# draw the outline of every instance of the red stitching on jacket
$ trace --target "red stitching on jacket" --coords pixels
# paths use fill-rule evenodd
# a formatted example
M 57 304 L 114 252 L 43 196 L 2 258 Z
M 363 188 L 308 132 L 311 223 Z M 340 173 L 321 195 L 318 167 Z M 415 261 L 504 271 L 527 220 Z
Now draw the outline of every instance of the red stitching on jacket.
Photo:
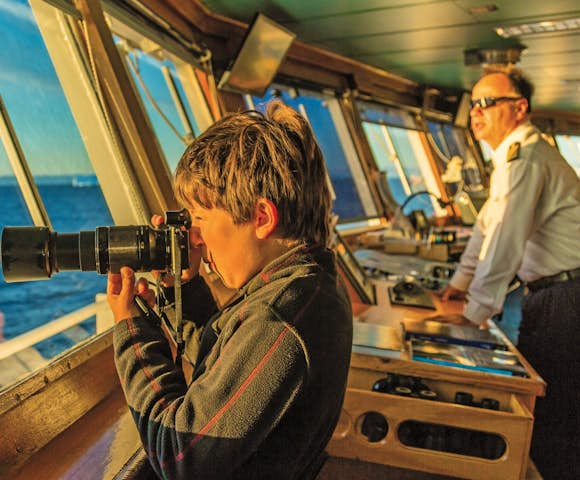
M 294 317 L 292 321 L 292 325 L 297 323 L 299 318 L 303 316 L 303 314 L 305 311 L 310 305 L 316 297 L 321 289 L 320 285 L 320 281 L 319 281 L 313 294 L 306 304 L 300 309 Z
M 127 322 L 128 328 L 130 333 L 133 340 L 132 344 L 135 352 L 135 355 L 143 371 L 151 386 L 156 393 L 160 393 L 161 389 L 160 385 L 158 384 L 149 368 L 145 364 L 143 355 L 139 344 L 135 340 L 136 335 L 134 321 L 131 317 Z M 163 398 L 159 401 L 165 406 L 165 401 Z
M 207 422 L 205 426 L 200 429 L 196 436 L 192 439 L 187 447 L 176 455 L 175 460 L 178 461 L 182 461 L 186 453 L 190 448 L 204 437 L 205 435 L 218 421 L 233 405 L 247 388 L 255 377 L 262 369 L 289 331 L 288 327 L 286 327 L 280 334 L 258 364 L 226 404 Z
M 260 272 L 260 276 L 264 282 L 268 283 L 270 280 L 270 276 L 277 271 L 291 263 L 295 261 L 295 260 L 299 255 L 309 251 L 312 249 L 306 247 L 296 252 L 285 260 L 285 261 L 274 267 L 270 270 L 266 272 Z
M 241 305 L 238 315 L 238 316 L 240 324 L 242 324 L 245 320 L 244 316 L 245 316 L 247 308 L 247 303 Z
M 182 451 L 178 452 L 175 456 L 175 461 L 179 462 L 183 460 L 187 452 L 198 442 L 202 439 L 205 435 L 235 403 L 268 361 L 290 330 L 286 326 L 257 365 L 246 379 L 230 399 L 226 403 L 199 431 L 196 435 Z M 320 291 L 320 283 L 319 283 L 310 299 L 308 301 L 293 318 L 292 323 L 295 324 L 305 311 L 311 304 L 317 296 Z M 167 462 L 159 462 L 162 467 L 166 466 Z

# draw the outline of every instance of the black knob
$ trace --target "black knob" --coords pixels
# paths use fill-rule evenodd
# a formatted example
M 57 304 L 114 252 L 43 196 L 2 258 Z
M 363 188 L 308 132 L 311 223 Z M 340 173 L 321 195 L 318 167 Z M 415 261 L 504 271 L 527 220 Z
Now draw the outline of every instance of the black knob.
M 394 374 L 390 374 L 385 378 L 383 378 L 376 381 L 371 390 L 382 393 L 393 393 L 394 389 L 399 385 L 399 376 Z
M 394 389 L 394 393 L 398 395 L 405 396 L 409 396 L 412 394 L 412 390 L 408 387 L 402 386 L 398 386 Z
M 384 416 L 377 412 L 367 412 L 361 426 L 361 431 L 364 436 L 366 436 L 369 442 L 375 443 L 380 441 L 386 437 L 388 430 L 388 424 Z
M 455 397 L 455 403 L 458 404 L 470 406 L 474 405 L 473 404 L 473 396 L 471 393 L 465 392 L 456 392 Z
M 499 410 L 499 401 L 495 399 L 491 398 L 483 398 L 481 401 L 481 408 L 493 410 Z
M 429 400 L 436 400 L 438 396 L 437 397 L 437 393 L 431 390 L 425 389 L 418 391 L 418 393 L 420 398 L 426 399 Z

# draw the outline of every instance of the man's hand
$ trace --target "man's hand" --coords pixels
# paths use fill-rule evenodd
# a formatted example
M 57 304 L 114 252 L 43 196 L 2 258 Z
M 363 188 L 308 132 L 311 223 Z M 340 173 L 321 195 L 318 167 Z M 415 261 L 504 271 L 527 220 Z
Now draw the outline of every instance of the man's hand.
M 452 285 L 448 284 L 444 290 L 438 294 L 440 297 L 442 302 L 445 302 L 449 300 L 464 300 L 466 296 L 467 292 L 454 287 Z
M 457 325 L 461 325 L 477 327 L 477 325 L 469 321 L 466 317 L 461 314 L 446 314 L 440 315 L 424 318 L 425 321 L 434 321 L 442 323 L 447 323 Z

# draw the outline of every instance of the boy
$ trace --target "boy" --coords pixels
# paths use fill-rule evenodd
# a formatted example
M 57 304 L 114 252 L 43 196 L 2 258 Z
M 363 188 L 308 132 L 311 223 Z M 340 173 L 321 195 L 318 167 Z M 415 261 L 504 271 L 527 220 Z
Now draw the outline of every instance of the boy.
M 133 304 L 135 275 L 129 267 L 109 276 L 108 299 L 116 321 L 114 341 L 117 370 L 151 464 L 161 478 L 238 479 L 247 478 L 314 479 L 324 460 L 324 449 L 338 421 L 346 384 L 352 341 L 352 316 L 349 299 L 338 277 L 333 252 L 327 249 L 331 202 L 323 156 L 306 121 L 293 110 L 278 101 L 269 105 L 267 117 L 253 111 L 230 115 L 217 122 L 189 145 L 176 170 L 175 190 L 178 200 L 189 210 L 192 221 L 190 236 L 192 271 L 197 272 L 201 257 L 226 285 L 239 291 L 219 312 L 202 277 L 196 276 L 183 286 L 183 308 L 186 321 L 185 354 L 195 361 L 191 383 L 187 384 L 182 372 L 173 365 L 170 349 L 159 327 L 144 319 Z M 144 282 L 139 281 L 136 288 L 145 298 L 152 297 Z

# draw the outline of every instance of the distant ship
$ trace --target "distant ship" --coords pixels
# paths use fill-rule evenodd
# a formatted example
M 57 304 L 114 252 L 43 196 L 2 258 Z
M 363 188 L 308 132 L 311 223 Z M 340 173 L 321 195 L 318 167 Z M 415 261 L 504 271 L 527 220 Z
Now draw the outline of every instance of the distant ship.
M 72 187 L 90 187 L 98 185 L 98 181 L 95 175 L 77 175 L 72 178 Z

